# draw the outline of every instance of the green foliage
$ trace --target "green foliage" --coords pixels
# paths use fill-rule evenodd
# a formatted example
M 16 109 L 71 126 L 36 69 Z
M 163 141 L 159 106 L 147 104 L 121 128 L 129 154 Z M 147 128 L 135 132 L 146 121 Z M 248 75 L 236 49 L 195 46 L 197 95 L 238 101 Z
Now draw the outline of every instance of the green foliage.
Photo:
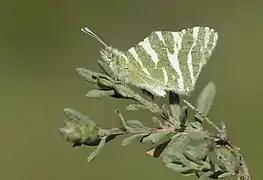
M 184 100 L 185 106 L 181 105 L 179 96 L 175 93 L 169 92 L 169 104 L 160 106 L 154 102 L 152 97 L 150 101 L 133 90 L 124 82 L 115 79 L 109 74 L 93 72 L 87 69 L 79 68 L 77 73 L 87 82 L 93 84 L 95 88 L 87 93 L 86 97 L 109 97 L 123 99 L 131 99 L 137 102 L 137 104 L 131 104 L 126 107 L 126 110 L 131 111 L 148 110 L 152 112 L 153 116 L 153 122 L 157 127 L 146 127 L 140 120 L 126 120 L 119 110 L 115 111 L 119 119 L 120 127 L 109 129 L 104 129 L 97 126 L 95 122 L 91 120 L 86 116 L 75 110 L 68 108 L 64 109 L 65 114 L 69 120 L 65 120 L 64 125 L 58 129 L 65 140 L 70 143 L 74 147 L 83 145 L 88 146 L 97 146 L 97 149 L 89 155 L 88 162 L 92 161 L 98 154 L 105 144 L 118 136 L 125 135 L 129 135 L 122 141 L 121 146 L 125 146 L 136 140 L 143 144 L 150 143 L 154 146 L 145 153 L 153 158 L 160 158 L 165 166 L 184 176 L 195 175 L 199 180 L 210 179 L 223 179 L 229 176 L 235 176 L 240 180 L 250 180 L 251 178 L 242 155 L 237 147 L 230 142 L 224 122 L 219 129 L 212 121 L 207 118 L 208 113 L 212 106 L 216 91 L 216 87 L 213 82 L 208 83 L 197 98 L 196 107 Z M 217 132 L 215 133 L 209 131 L 203 127 L 204 122 L 213 126 Z M 188 111 L 189 106 L 195 113 L 194 117 L 188 117 Z M 103 63 L 103 69 L 108 68 Z M 98 63 L 102 66 L 101 62 Z

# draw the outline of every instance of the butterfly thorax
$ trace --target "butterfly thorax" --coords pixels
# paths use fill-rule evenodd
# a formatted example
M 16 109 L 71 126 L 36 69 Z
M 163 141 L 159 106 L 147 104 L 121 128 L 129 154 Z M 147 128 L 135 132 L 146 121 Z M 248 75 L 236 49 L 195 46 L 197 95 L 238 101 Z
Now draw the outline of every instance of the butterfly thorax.
M 107 47 L 106 47 L 100 51 L 102 60 L 106 63 L 114 74 L 116 79 L 122 81 L 126 81 L 124 82 L 129 83 L 131 78 L 127 62 L 127 58 L 124 53 L 115 48 L 109 46 Z

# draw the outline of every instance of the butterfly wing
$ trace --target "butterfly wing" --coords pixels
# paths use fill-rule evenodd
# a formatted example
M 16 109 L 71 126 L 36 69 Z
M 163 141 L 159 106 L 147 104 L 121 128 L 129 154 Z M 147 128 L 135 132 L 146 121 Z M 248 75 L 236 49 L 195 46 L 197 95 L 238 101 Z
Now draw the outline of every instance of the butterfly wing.
M 165 96 L 166 94 L 165 90 L 173 91 L 181 95 L 185 95 L 193 91 L 198 77 L 200 74 L 202 69 L 209 59 L 217 43 L 218 35 L 214 30 L 208 27 L 204 27 L 196 26 L 196 27 L 185 29 L 179 32 L 163 31 L 154 31 L 142 41 L 124 53 L 123 58 L 131 77 L 131 84 L 141 88 L 145 89 L 155 95 L 160 96 Z

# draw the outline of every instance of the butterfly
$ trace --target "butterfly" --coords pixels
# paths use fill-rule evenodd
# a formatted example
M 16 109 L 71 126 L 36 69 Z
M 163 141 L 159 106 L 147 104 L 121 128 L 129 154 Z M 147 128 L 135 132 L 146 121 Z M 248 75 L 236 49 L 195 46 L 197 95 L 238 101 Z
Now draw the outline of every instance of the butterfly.
M 126 51 L 121 51 L 108 45 L 98 36 L 87 27 L 82 28 L 81 30 L 94 38 L 104 46 L 100 51 L 102 61 L 111 71 L 111 72 L 117 79 L 125 82 L 147 91 L 155 96 L 164 97 L 167 95 L 166 91 L 172 91 L 179 95 L 185 95 L 189 96 L 195 89 L 196 82 L 203 68 L 208 62 L 217 43 L 218 37 L 218 33 L 213 29 L 209 27 L 195 26 L 195 27 L 184 29 L 178 32 L 166 31 L 154 31 L 147 37 Z

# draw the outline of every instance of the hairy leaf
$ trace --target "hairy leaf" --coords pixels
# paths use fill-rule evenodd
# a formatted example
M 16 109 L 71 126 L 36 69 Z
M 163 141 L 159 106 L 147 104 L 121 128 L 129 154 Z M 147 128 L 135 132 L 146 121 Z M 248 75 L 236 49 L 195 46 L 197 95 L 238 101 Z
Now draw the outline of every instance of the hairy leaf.
M 127 106 L 126 105 L 126 110 L 129 111 L 133 111 L 144 110 L 148 109 L 148 107 L 144 105 L 140 104 L 131 104 Z
M 96 151 L 94 151 L 88 156 L 87 161 L 90 162 L 93 160 L 94 160 L 94 159 L 99 153 L 104 146 L 106 142 L 107 136 L 106 136 L 102 138 L 99 144 L 95 150 Z
M 96 124 L 91 120 L 89 118 L 89 117 L 79 112 L 78 111 L 71 108 L 64 108 L 64 112 L 67 117 L 72 121 L 78 123 L 83 123 Z
M 96 98 L 108 96 L 113 96 L 115 94 L 114 90 L 101 90 L 96 89 L 89 91 L 86 95 L 86 97 L 92 98 Z
M 162 132 L 158 132 L 150 134 L 146 136 L 141 139 L 141 143 L 145 143 L 150 142 L 154 144 L 158 143 L 159 142 L 164 139 L 167 135 L 171 133 L 171 130 L 170 132 L 168 131 L 164 131 Z
M 126 123 L 129 127 L 134 128 L 143 128 L 144 126 L 140 121 L 136 120 L 127 120 Z
M 97 73 L 96 73 L 84 68 L 77 68 L 77 70 L 78 74 L 82 77 L 88 82 L 93 84 L 97 84 L 97 79 L 95 77 L 99 74 Z
M 140 138 L 148 134 L 144 133 L 141 133 L 139 134 L 135 134 L 128 137 L 124 139 L 123 140 L 121 144 L 121 146 L 125 146 L 130 144 L 133 140 Z
M 209 82 L 203 90 L 202 90 L 197 99 L 196 107 L 198 111 L 200 111 L 206 117 L 213 103 L 214 98 L 216 93 L 216 88 L 215 84 L 211 81 L 212 82 Z M 197 114 L 196 113 L 196 117 L 201 120 L 203 120 L 204 119 Z

